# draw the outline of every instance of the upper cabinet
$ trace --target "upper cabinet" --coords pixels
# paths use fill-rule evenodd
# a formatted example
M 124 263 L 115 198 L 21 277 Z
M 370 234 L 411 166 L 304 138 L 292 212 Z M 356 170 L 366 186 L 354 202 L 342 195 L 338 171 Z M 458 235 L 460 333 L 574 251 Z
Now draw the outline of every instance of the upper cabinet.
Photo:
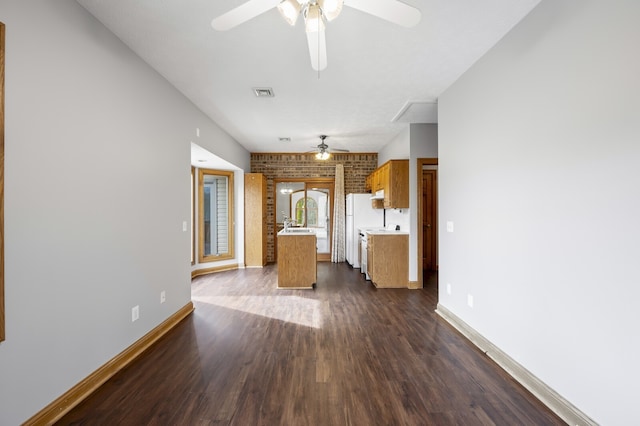
M 383 191 L 384 195 L 384 199 L 376 200 L 372 200 L 372 204 L 374 208 L 409 208 L 409 160 L 390 160 L 384 164 L 369 175 L 366 182 L 368 188 L 370 187 L 372 193 Z

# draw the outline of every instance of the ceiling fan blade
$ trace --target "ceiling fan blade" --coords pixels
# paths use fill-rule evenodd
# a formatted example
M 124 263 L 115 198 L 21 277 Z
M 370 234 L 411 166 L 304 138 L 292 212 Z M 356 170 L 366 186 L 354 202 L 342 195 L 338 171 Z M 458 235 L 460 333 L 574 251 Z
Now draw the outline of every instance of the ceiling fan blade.
M 307 38 L 312 68 L 317 71 L 325 70 L 327 64 L 326 40 L 324 31 L 317 31 L 313 32 L 307 32 Z
M 396 0 L 345 0 L 345 5 L 380 18 L 407 28 L 415 26 L 421 20 L 421 13 L 418 9 Z
M 330 148 L 330 151 L 341 152 L 350 152 L 350 150 L 346 149 L 334 148 Z
M 251 0 L 215 18 L 211 21 L 211 25 L 215 30 L 222 31 L 227 31 L 267 11 L 272 8 L 276 7 L 279 2 L 278 0 Z

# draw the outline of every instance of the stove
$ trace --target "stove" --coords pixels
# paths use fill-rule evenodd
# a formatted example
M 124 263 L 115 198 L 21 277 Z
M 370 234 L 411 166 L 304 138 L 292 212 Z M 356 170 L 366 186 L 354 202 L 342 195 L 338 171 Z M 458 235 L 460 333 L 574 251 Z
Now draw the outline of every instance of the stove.
M 365 280 L 371 280 L 367 272 L 367 232 L 372 231 L 382 231 L 386 228 L 359 228 L 360 246 L 360 267 L 361 273 L 365 274 Z

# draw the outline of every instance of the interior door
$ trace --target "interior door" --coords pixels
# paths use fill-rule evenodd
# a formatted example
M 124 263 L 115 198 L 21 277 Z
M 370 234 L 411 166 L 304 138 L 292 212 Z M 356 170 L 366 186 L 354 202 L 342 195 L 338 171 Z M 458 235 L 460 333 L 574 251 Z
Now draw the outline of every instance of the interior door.
M 422 219 L 423 229 L 423 257 L 422 261 L 423 265 L 423 270 L 428 271 L 435 271 L 437 262 L 436 255 L 437 222 L 436 213 L 436 193 L 437 187 L 436 183 L 437 175 L 437 170 L 423 170 L 422 173 L 422 208 L 423 215 Z

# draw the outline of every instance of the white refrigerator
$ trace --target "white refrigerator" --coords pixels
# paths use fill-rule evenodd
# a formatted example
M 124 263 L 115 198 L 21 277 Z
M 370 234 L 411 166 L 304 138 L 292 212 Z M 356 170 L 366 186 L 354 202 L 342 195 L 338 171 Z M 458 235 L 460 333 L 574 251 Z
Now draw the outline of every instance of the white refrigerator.
M 373 209 L 371 203 L 371 194 L 366 193 L 362 194 L 355 194 L 351 193 L 346 195 L 346 260 L 353 268 L 360 268 L 359 255 L 359 249 L 360 245 L 359 228 L 384 228 L 384 222 L 383 209 Z

